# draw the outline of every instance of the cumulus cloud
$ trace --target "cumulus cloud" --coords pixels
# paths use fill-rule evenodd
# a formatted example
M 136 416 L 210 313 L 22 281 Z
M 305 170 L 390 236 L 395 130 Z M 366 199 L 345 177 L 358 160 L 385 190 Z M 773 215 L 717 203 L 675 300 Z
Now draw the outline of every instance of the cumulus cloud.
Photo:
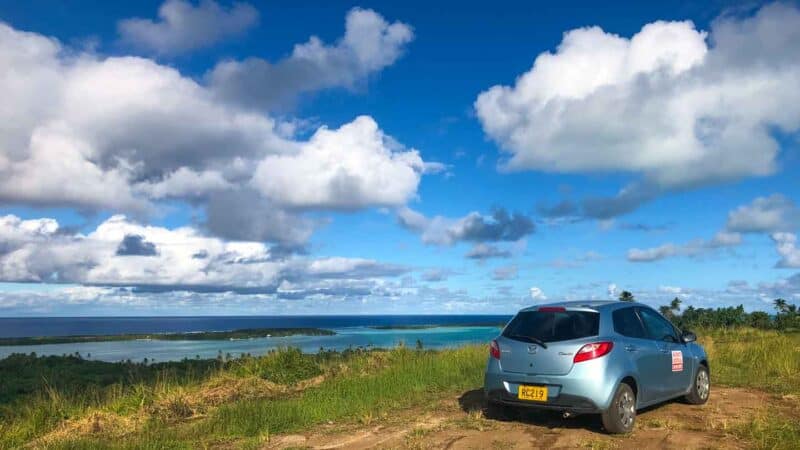
M 547 297 L 542 290 L 538 287 L 531 287 L 529 290 L 531 298 L 536 301 L 542 301 L 547 299 Z
M 652 262 L 671 257 L 682 256 L 694 257 L 708 252 L 727 247 L 734 247 L 741 244 L 742 238 L 740 234 L 734 232 L 720 231 L 710 240 L 697 239 L 684 244 L 677 244 L 669 243 L 654 247 L 644 249 L 634 248 L 628 250 L 627 255 L 628 261 L 635 262 Z
M 293 246 L 301 245 L 309 239 L 314 229 L 314 222 L 300 215 L 280 208 L 251 189 L 241 189 L 215 192 L 209 198 L 207 202 L 205 228 L 215 235 L 229 240 L 260 241 L 271 241 Z
M 25 220 L 13 215 L 0 216 L 0 256 L 16 250 L 23 246 L 28 242 L 32 240 L 45 240 L 56 235 L 59 229 L 58 221 L 49 218 Z
M 138 48 L 161 55 L 172 55 L 210 46 L 222 40 L 239 34 L 256 25 L 259 19 L 259 12 L 248 3 L 233 3 L 229 9 L 212 0 L 200 0 L 197 5 L 185 0 L 167 0 L 159 7 L 158 14 L 159 20 L 155 21 L 149 19 L 137 18 L 124 19 L 117 24 L 118 31 L 123 42 Z
M 800 208 L 789 198 L 781 194 L 774 194 L 769 196 L 756 198 L 749 204 L 740 206 L 729 213 L 726 228 L 731 231 L 746 233 L 765 233 L 785 231 L 793 231 L 800 228 Z
M 776 264 L 776 267 L 781 268 L 800 268 L 800 249 L 797 245 L 797 238 L 796 234 L 784 232 L 780 232 L 778 233 L 773 233 L 771 237 L 781 258 Z
M 143 209 L 149 201 L 148 195 L 158 198 L 180 194 L 194 173 L 202 182 L 193 182 L 195 195 L 199 186 L 219 187 L 224 183 L 217 174 L 198 175 L 211 168 L 233 172 L 238 161 L 254 160 L 270 154 L 294 150 L 295 143 L 282 138 L 275 132 L 276 122 L 268 116 L 225 107 L 213 100 L 207 89 L 173 69 L 142 58 L 120 57 L 101 58 L 90 54 L 76 54 L 56 41 L 34 33 L 20 32 L 0 23 L 0 91 L 5 99 L 0 111 L 0 198 L 10 202 L 124 210 Z
M 407 207 L 402 207 L 397 210 L 398 221 L 403 227 L 421 234 L 422 241 L 427 244 L 442 245 L 452 245 L 458 241 L 479 242 L 509 242 L 518 241 L 535 232 L 535 224 L 531 218 L 523 214 L 516 212 L 509 213 L 505 208 L 496 208 L 489 217 L 476 212 L 472 212 L 463 217 L 454 219 L 441 216 L 427 217 L 422 214 Z
M 561 172 L 628 171 L 643 177 L 612 199 L 603 199 L 585 205 L 588 216 L 607 218 L 627 212 L 664 191 L 685 189 L 721 181 L 774 173 L 779 145 L 772 132 L 795 133 L 800 125 L 800 11 L 795 6 L 779 3 L 763 7 L 751 18 L 722 17 L 713 22 L 709 33 L 697 30 L 691 22 L 656 22 L 648 24 L 630 38 L 614 35 L 594 26 L 567 31 L 555 52 L 539 54 L 530 70 L 518 77 L 513 86 L 495 86 L 480 94 L 474 105 L 484 131 L 510 155 L 503 168 L 511 170 L 530 169 Z
M 494 245 L 482 243 L 478 243 L 471 248 L 465 255 L 468 258 L 482 260 L 493 258 L 510 258 L 512 254 L 511 250 L 504 249 Z
M 742 242 L 744 233 L 772 233 L 771 236 L 782 259 L 777 263 L 777 267 L 797 267 L 800 262 L 796 253 L 794 239 L 796 235 L 787 231 L 796 230 L 800 225 L 800 208 L 789 198 L 781 194 L 774 194 L 766 197 L 758 197 L 748 204 L 740 206 L 729 212 L 725 228 L 709 240 L 698 239 L 682 244 L 667 243 L 659 246 L 643 249 L 635 248 L 628 250 L 627 259 L 632 262 L 651 262 L 675 256 L 696 256 L 722 248 L 739 246 Z
M 292 138 L 293 123 L 283 122 L 261 112 L 224 103 L 209 87 L 169 67 L 141 57 L 103 57 L 66 47 L 56 40 L 34 33 L 22 32 L 0 22 L 0 129 L 0 201 L 11 204 L 72 207 L 85 211 L 105 209 L 144 216 L 154 212 L 162 200 L 187 201 L 208 209 L 208 228 L 232 238 L 273 240 L 293 245 L 309 237 L 312 226 L 291 208 L 360 208 L 372 206 L 397 205 L 414 196 L 422 174 L 438 170 L 442 166 L 423 161 L 417 150 L 406 150 L 378 127 L 374 120 L 365 115 L 336 129 L 321 127 L 308 142 Z M 360 56 L 382 54 L 383 40 L 391 24 L 381 35 L 362 34 Z M 233 217 L 225 217 L 223 199 L 233 205 L 249 205 L 259 212 L 244 213 L 227 208 Z M 364 11 L 356 11 L 354 23 L 362 23 Z M 281 178 L 281 173 L 298 175 L 295 179 Z
M 154 243 L 146 241 L 142 235 L 128 234 L 123 237 L 123 238 L 118 247 L 115 254 L 118 256 L 154 256 L 159 254 Z
M 219 292 L 234 292 L 242 294 L 276 294 L 291 291 L 294 297 L 321 295 L 370 293 L 381 284 L 380 280 L 408 273 L 410 268 L 367 259 L 331 257 L 316 259 L 286 256 L 275 258 L 270 247 L 260 242 L 228 241 L 203 235 L 199 230 L 188 226 L 172 229 L 138 224 L 120 214 L 109 218 L 88 234 L 59 232 L 58 223 L 52 219 L 22 220 L 14 216 L 0 217 L 0 245 L 4 250 L 0 255 L 0 281 L 75 283 L 85 285 L 131 287 L 137 292 L 162 292 L 183 290 L 202 293 Z
M 416 149 L 405 150 L 385 135 L 371 117 L 362 116 L 336 130 L 321 128 L 293 155 L 269 155 L 261 161 L 252 180 L 253 186 L 273 202 L 296 208 L 328 208 L 355 209 L 370 205 L 398 206 L 404 204 L 415 195 L 421 174 L 439 167 L 423 161 Z
M 220 97 L 232 102 L 259 107 L 271 107 L 292 100 L 296 95 L 325 88 L 338 87 L 352 88 L 370 75 L 394 63 L 403 53 L 407 44 L 413 39 L 413 32 L 410 26 L 401 22 L 390 23 L 373 10 L 354 8 L 346 16 L 344 36 L 335 44 L 327 45 L 314 35 L 305 43 L 296 45 L 290 56 L 273 64 L 261 58 L 252 58 L 241 61 L 227 61 L 219 63 L 207 76 L 214 90 Z

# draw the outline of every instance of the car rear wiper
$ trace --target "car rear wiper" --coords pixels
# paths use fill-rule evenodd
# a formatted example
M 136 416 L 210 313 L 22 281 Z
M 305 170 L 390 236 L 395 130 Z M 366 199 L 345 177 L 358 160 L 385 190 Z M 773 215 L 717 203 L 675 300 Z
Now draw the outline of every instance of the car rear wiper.
M 540 346 L 545 349 L 547 349 L 547 346 L 545 342 L 539 339 L 533 337 L 515 334 L 512 334 L 508 336 L 509 338 L 531 343 L 534 343 Z

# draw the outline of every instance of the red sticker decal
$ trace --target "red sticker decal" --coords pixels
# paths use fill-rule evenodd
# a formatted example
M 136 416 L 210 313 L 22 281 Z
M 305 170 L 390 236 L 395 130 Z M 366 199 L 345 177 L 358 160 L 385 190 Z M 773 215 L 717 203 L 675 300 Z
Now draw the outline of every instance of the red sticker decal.
M 679 351 L 672 351 L 672 372 L 678 372 L 683 371 L 683 360 L 682 351 L 678 350 Z

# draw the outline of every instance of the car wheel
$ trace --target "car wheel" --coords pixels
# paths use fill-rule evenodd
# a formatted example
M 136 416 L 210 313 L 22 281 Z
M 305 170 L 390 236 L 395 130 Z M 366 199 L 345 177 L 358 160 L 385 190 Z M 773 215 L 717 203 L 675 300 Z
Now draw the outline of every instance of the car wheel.
M 617 389 L 609 408 L 601 414 L 602 422 L 606 431 L 613 434 L 627 433 L 633 430 L 636 416 L 636 400 L 635 395 L 631 387 L 627 384 L 621 383 Z
M 684 397 L 688 403 L 698 405 L 706 403 L 709 397 L 711 384 L 709 372 L 707 367 L 701 365 L 698 370 L 694 378 L 690 393 Z

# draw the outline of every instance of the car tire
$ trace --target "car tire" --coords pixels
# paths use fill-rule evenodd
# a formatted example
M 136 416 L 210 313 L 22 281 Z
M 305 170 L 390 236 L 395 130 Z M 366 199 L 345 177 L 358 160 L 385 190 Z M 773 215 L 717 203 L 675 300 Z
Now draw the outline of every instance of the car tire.
M 603 426 L 608 433 L 617 434 L 628 433 L 632 431 L 635 423 L 636 413 L 636 398 L 632 388 L 627 383 L 621 383 L 618 387 L 612 399 L 611 404 L 608 409 L 602 412 L 601 416 Z
M 709 397 L 711 387 L 709 370 L 706 366 L 701 365 L 696 373 L 689 393 L 685 396 L 685 400 L 690 404 L 699 405 L 706 403 Z

